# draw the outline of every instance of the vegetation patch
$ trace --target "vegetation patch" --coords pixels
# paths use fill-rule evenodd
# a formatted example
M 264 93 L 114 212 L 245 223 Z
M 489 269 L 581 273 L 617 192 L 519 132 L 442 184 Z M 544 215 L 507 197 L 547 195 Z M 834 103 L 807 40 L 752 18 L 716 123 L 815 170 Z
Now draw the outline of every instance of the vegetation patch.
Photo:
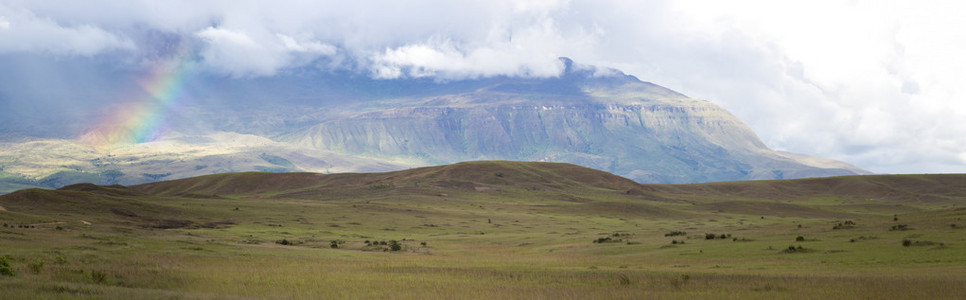
M 837 224 L 833 226 L 832 230 L 847 229 L 851 229 L 855 227 L 856 225 L 855 221 L 849 220 L 845 220 L 847 221 L 837 223 Z

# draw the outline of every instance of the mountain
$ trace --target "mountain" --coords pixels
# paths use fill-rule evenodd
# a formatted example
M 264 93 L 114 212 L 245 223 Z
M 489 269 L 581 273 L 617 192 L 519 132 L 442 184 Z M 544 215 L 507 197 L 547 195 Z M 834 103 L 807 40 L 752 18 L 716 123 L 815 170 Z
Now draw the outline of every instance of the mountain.
M 111 147 L 96 146 L 111 135 L 110 129 L 96 127 L 94 120 L 107 119 L 112 107 L 122 107 L 125 103 L 118 94 L 133 93 L 136 74 L 121 69 L 101 67 L 91 76 L 118 78 L 114 81 L 83 79 L 84 89 L 31 94 L 17 89 L 17 78 L 0 86 L 0 105 L 9 108 L 0 129 L 6 136 L 0 144 L 0 192 L 31 186 L 57 187 L 80 182 L 132 184 L 224 172 L 260 171 L 279 172 L 373 172 L 475 160 L 501 160 L 567 162 L 613 173 L 639 182 L 678 183 L 816 177 L 869 173 L 849 164 L 815 157 L 772 151 L 746 125 L 722 108 L 613 70 L 578 64 L 561 57 L 563 72 L 559 77 L 541 78 L 494 77 L 443 81 L 432 78 L 381 80 L 351 72 L 323 72 L 304 69 L 269 78 L 228 78 L 202 74 L 193 77 L 183 88 L 190 101 L 163 111 L 164 134 Z M 76 104 L 51 110 L 42 118 L 33 117 L 40 108 L 28 106 L 23 99 L 37 98 L 41 105 L 77 91 L 76 101 L 91 103 L 87 106 Z

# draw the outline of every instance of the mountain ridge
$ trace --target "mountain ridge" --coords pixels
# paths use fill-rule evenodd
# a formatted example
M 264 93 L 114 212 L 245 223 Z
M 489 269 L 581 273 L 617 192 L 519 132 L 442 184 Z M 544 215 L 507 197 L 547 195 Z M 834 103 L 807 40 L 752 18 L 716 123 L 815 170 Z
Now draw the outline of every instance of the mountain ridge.
M 614 173 L 640 182 L 675 183 L 814 177 L 869 173 L 847 163 L 772 151 L 742 122 L 722 108 L 615 70 L 578 64 L 563 57 L 564 72 L 554 78 L 522 78 L 502 76 L 444 81 L 428 78 L 383 80 L 345 74 L 307 71 L 267 78 L 225 78 L 200 76 L 184 87 L 191 100 L 165 117 L 166 134 L 155 140 L 107 147 L 92 147 L 112 135 L 90 130 L 77 139 L 38 137 L 3 142 L 0 148 L 0 193 L 30 186 L 57 187 L 82 182 L 105 184 L 132 184 L 216 173 L 250 171 L 295 172 L 373 172 L 478 160 L 545 161 L 572 163 Z M 66 124 L 91 123 L 91 119 L 71 119 L 95 115 L 101 104 L 110 108 L 119 89 L 132 89 L 122 80 L 115 86 L 93 86 L 85 89 L 86 96 L 98 100 L 71 116 L 53 111 L 50 118 L 63 117 Z M 1 126 L 20 124 L 10 132 L 32 127 L 30 117 L 15 115 Z M 36 133 L 71 131 L 43 121 Z M 108 92 L 96 94 L 100 87 Z

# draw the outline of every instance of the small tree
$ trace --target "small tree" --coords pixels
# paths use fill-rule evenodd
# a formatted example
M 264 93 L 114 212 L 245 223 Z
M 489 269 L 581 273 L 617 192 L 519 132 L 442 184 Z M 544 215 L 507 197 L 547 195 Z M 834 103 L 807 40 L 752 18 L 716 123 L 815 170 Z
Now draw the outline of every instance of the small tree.
M 388 244 L 390 250 L 393 251 L 398 251 L 402 249 L 402 245 L 397 241 L 395 240 L 391 240 Z

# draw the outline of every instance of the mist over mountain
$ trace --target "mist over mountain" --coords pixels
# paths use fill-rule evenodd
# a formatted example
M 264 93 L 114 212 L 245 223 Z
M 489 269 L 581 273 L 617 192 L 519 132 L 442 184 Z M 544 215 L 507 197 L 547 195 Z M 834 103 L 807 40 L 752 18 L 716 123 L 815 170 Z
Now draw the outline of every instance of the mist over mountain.
M 383 171 L 472 160 L 508 160 L 568 162 L 617 174 L 641 182 L 674 183 L 814 177 L 868 173 L 847 163 L 769 150 L 747 126 L 722 108 L 614 70 L 583 65 L 561 57 L 561 74 L 554 78 L 498 76 L 445 81 L 432 77 L 413 77 L 384 80 L 351 70 L 323 71 L 307 67 L 271 77 L 235 78 L 203 73 L 183 75 L 177 101 L 151 108 L 156 133 L 106 146 L 101 144 L 117 128 L 101 125 L 137 99 L 163 98 L 146 92 L 142 71 L 111 67 L 95 60 L 33 61 L 40 66 L 34 77 L 5 76 L 0 82 L 0 132 L 4 132 L 0 171 L 8 190 L 26 186 L 55 187 L 80 182 L 129 184 L 223 172 L 254 171 L 286 172 L 293 171 L 332 172 Z M 21 88 L 41 79 L 51 88 Z M 42 72 L 46 69 L 68 72 Z

